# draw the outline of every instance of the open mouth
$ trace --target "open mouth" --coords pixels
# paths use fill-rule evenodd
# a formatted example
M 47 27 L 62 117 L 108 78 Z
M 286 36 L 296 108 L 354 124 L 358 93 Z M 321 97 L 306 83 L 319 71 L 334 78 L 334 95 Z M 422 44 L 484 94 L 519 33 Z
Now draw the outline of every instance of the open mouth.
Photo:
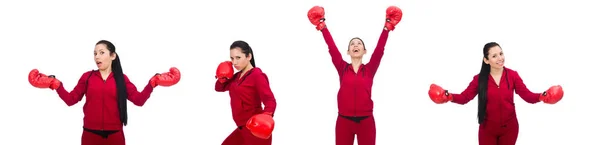
M 355 49 L 351 52 L 357 53 L 355 52 L 359 52 L 359 50 L 358 49 Z
M 505 62 L 503 61 L 499 61 L 495 64 L 501 65 Z
M 99 65 L 103 62 L 98 62 L 97 60 L 96 64 Z

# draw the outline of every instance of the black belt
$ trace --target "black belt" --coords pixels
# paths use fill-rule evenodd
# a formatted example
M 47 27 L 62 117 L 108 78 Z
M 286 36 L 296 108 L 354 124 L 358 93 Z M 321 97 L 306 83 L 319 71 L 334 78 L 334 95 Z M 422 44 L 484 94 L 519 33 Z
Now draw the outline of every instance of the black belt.
M 369 117 L 370 116 L 345 116 L 340 114 L 338 115 L 342 117 L 350 120 L 357 123 L 361 123 L 359 122 L 361 121 Z
M 84 128 L 83 127 L 84 131 L 87 131 L 95 134 L 101 136 L 101 137 L 106 139 L 107 137 L 108 139 L 108 136 L 117 132 L 119 132 L 119 130 L 96 130 Z

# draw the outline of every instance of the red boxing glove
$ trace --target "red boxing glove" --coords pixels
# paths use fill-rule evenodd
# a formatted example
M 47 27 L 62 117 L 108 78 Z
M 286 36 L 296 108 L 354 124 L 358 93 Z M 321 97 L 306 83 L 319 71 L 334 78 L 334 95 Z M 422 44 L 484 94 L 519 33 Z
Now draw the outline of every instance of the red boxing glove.
M 29 83 L 33 86 L 37 88 L 41 88 L 46 89 L 44 88 L 49 88 L 52 90 L 54 90 L 58 88 L 61 84 L 61 82 L 52 75 L 49 76 L 42 73 L 39 73 L 39 70 L 35 69 L 32 69 L 29 73 L 28 77 Z
M 270 138 L 272 133 L 274 129 L 274 121 L 271 115 L 266 114 L 262 113 L 264 114 L 258 114 L 253 116 L 247 121 L 246 126 L 253 135 L 257 137 L 262 139 L 266 139 Z
M 168 87 L 176 84 L 180 81 L 180 77 L 181 75 L 179 70 L 175 67 L 171 67 L 169 70 L 169 72 L 161 73 L 162 74 L 157 74 L 153 77 L 152 78 L 150 82 L 153 88 L 154 87 L 159 86 L 163 86 Z
M 434 103 L 438 104 L 442 104 L 452 100 L 453 99 L 451 94 L 446 90 L 445 90 L 441 87 L 435 84 L 431 84 L 430 87 L 428 94 L 429 94 L 430 98 Z
M 560 85 L 556 85 L 549 88 L 549 89 L 540 95 L 540 101 L 542 101 L 545 103 L 550 104 L 554 104 L 560 101 L 563 97 L 564 93 L 562 88 Z
M 401 9 L 399 7 L 395 6 L 389 6 L 386 11 L 386 20 L 385 27 L 389 30 L 393 31 L 394 30 L 396 25 L 401 21 L 403 13 Z
M 316 29 L 320 31 L 321 30 L 326 27 L 324 20 L 325 22 L 324 14 L 325 16 L 324 8 L 320 6 L 314 6 L 309 10 L 307 14 L 308 18 L 312 24 L 316 26 Z
M 231 61 L 224 61 L 219 64 L 217 69 L 216 72 L 216 77 L 220 83 L 224 83 L 228 80 L 233 78 L 234 72 L 232 65 L 233 65 Z

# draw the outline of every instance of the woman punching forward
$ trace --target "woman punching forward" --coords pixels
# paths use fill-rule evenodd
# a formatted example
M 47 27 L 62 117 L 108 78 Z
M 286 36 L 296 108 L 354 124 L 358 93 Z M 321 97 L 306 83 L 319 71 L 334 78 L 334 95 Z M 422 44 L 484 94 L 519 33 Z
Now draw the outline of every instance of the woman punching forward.
M 28 78 L 31 85 L 37 88 L 49 88 L 56 91 L 59 96 L 68 106 L 72 106 L 82 100 L 84 95 L 87 97 L 83 109 L 84 115 L 83 122 L 83 132 L 81 142 L 82 145 L 125 145 L 125 139 L 122 127 L 127 125 L 127 100 L 138 106 L 143 106 L 156 86 L 171 86 L 177 84 L 180 79 L 180 73 L 178 69 L 173 67 L 167 72 L 160 74 L 155 74 L 140 93 L 136 87 L 123 72 L 118 54 L 114 45 L 111 42 L 104 40 L 97 42 L 94 51 L 94 59 L 98 69 L 86 72 L 82 75 L 73 90 L 69 92 L 64 88 L 61 81 L 54 76 L 41 73 L 36 69 L 31 70 Z
M 255 56 L 251 48 L 247 42 L 241 40 L 233 42 L 230 47 L 230 57 L 231 61 L 225 61 L 220 63 L 216 71 L 216 76 L 215 91 L 220 92 L 228 91 L 231 99 L 230 103 L 233 119 L 236 125 L 236 129 L 223 141 L 222 145 L 271 145 L 272 141 L 272 132 L 274 128 L 274 122 L 273 117 L 277 104 L 276 100 L 270 87 L 268 77 L 260 68 L 256 67 L 255 61 Z M 233 65 L 238 72 L 234 74 Z M 264 103 L 264 109 L 262 106 Z
M 351 58 L 351 63 L 344 61 L 341 54 L 332 37 L 325 23 L 325 16 L 324 8 L 320 6 L 314 6 L 308 12 L 307 16 L 311 23 L 316 26 L 317 30 L 321 31 L 328 47 L 329 54 L 331 55 L 332 62 L 339 76 L 340 82 L 340 88 L 337 96 L 338 116 L 335 129 L 336 139 L 336 145 L 352 145 L 354 142 L 355 134 L 359 145 L 375 145 L 376 141 L 376 129 L 375 120 L 373 114 L 373 103 L 371 96 L 373 81 L 382 59 L 389 32 L 394 30 L 396 25 L 401 21 L 402 15 L 401 9 L 395 6 L 391 6 L 387 8 L 386 13 L 385 23 L 378 42 L 368 63 L 363 65 L 362 59 L 366 52 L 365 46 L 362 40 L 357 37 L 350 40 L 347 53 Z
M 542 93 L 533 93 L 527 88 L 522 79 L 517 72 L 504 66 L 504 53 L 498 43 L 491 42 L 484 45 L 482 66 L 479 74 L 474 76 L 473 79 L 462 93 L 458 94 L 451 93 L 436 84 L 431 84 L 429 92 L 430 99 L 437 104 L 442 104 L 450 101 L 459 104 L 465 104 L 472 100 L 478 94 L 478 102 L 479 142 L 480 145 L 515 145 L 519 131 L 519 127 L 514 104 L 514 94 L 515 92 L 524 100 L 529 103 L 534 104 L 542 101 L 548 104 L 554 104 L 561 100 L 563 96 L 563 91 L 560 85 L 553 86 Z

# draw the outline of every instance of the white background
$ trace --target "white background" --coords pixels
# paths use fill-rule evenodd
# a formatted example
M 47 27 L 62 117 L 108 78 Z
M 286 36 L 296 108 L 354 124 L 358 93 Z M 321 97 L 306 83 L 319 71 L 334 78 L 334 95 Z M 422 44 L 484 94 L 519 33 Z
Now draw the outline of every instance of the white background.
M 367 62 L 376 44 L 384 23 L 385 8 L 397 4 L 405 14 L 396 30 L 390 33 L 384 56 L 373 87 L 373 96 L 377 126 L 377 143 L 384 145 L 412 144 L 417 145 L 450 144 L 477 145 L 476 101 L 463 105 L 452 104 L 436 105 L 427 96 L 428 85 L 434 82 L 455 93 L 460 93 L 480 70 L 483 44 L 492 41 L 500 43 L 506 54 L 506 66 L 517 70 L 531 91 L 542 92 L 552 85 L 563 85 L 565 92 L 564 99 L 556 105 L 528 104 L 519 98 L 515 99 L 521 126 L 517 145 L 544 144 L 548 145 L 583 144 L 598 144 L 598 95 L 592 90 L 598 88 L 597 60 L 598 38 L 597 6 L 577 0 L 550 1 L 447 1 L 443 0 L 329 1 L 237 1 L 225 0 L 200 2 L 184 1 L 155 2 L 149 1 L 31 1 L 0 1 L 0 46 L 2 50 L 2 75 L 0 106 L 0 144 L 11 145 L 49 144 L 80 145 L 83 101 L 68 108 L 53 90 L 32 88 L 25 78 L 31 69 L 37 68 L 43 73 L 57 75 L 68 90 L 72 89 L 82 73 L 96 68 L 93 62 L 93 47 L 98 40 L 105 39 L 114 42 L 120 55 L 125 72 L 141 91 L 147 81 L 154 73 L 167 71 L 170 66 L 177 66 L 182 72 L 182 79 L 178 85 L 167 88 L 157 87 L 144 107 L 129 106 L 130 123 L 125 129 L 127 143 L 133 145 L 162 144 L 184 145 L 191 144 L 215 145 L 221 143 L 236 126 L 231 118 L 228 94 L 214 92 L 214 72 L 219 62 L 229 59 L 229 45 L 236 40 L 245 40 L 254 48 L 257 64 L 268 76 L 278 102 L 273 145 L 334 144 L 334 129 L 337 112 L 336 103 L 338 79 L 322 36 L 307 19 L 305 12 L 314 5 L 325 6 L 328 27 L 347 61 L 345 50 L 350 37 L 362 37 L 369 51 L 363 61 Z

